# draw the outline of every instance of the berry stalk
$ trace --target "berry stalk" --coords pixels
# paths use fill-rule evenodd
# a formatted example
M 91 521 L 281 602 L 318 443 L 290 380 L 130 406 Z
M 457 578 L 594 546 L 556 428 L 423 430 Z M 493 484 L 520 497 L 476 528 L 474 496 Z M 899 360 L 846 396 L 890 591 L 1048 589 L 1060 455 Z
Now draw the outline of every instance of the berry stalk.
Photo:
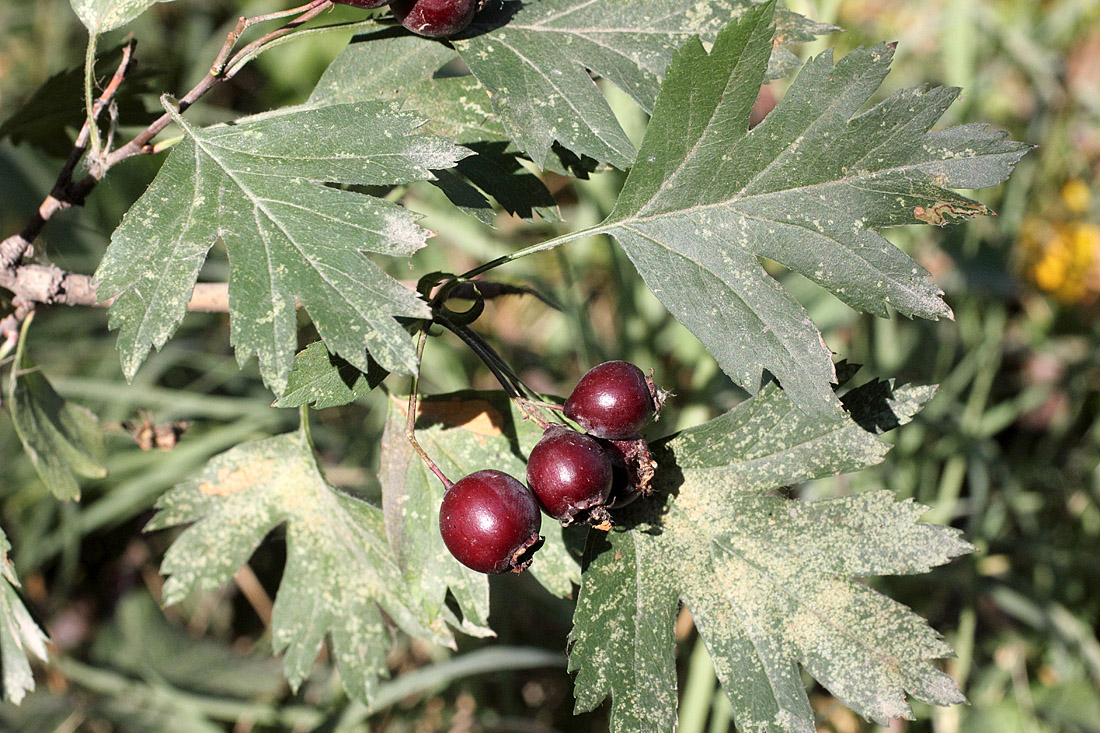
M 418 338 L 416 356 L 416 368 L 413 374 L 408 404 L 405 432 L 405 436 L 417 454 L 429 469 L 442 483 L 447 492 L 454 485 L 420 445 L 415 436 L 415 424 L 418 407 L 418 386 L 423 354 L 426 342 L 427 330 L 427 323 L 423 323 Z

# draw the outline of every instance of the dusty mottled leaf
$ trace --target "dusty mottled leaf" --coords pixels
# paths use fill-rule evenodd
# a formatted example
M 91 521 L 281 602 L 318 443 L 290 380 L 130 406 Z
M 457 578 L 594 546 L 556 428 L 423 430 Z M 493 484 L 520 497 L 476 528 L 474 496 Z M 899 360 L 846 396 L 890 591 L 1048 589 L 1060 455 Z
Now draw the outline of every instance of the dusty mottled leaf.
M 309 313 L 328 349 L 366 373 L 371 367 L 366 353 L 385 369 L 408 374 L 416 360 L 410 337 L 394 316 L 424 317 L 429 313 L 425 304 L 363 255 L 363 251 L 406 257 L 424 244 L 428 233 L 415 223 L 416 216 L 400 206 L 323 183 L 374 185 L 402 183 L 428 178 L 432 169 L 447 169 L 470 152 L 418 130 L 423 119 L 400 111 L 390 102 L 364 102 L 266 114 L 234 124 L 197 129 L 177 117 L 187 136 L 176 146 L 147 192 L 127 211 L 97 272 L 101 297 L 119 296 L 111 309 L 111 327 L 121 328 L 119 343 L 125 374 L 131 378 L 151 347 L 161 347 L 184 316 L 189 295 L 210 247 L 220 238 L 228 250 L 231 335 L 240 362 L 257 353 L 263 378 L 279 395 L 285 391 L 296 345 L 296 302 Z
M 763 493 L 799 481 L 855 470 L 880 461 L 889 447 L 855 419 L 843 415 L 808 416 L 773 384 L 733 411 L 656 446 L 658 494 L 622 509 L 610 534 L 591 533 L 570 651 L 570 669 L 576 671 L 577 708 L 586 711 L 612 695 L 612 731 L 672 731 L 676 720 L 673 624 L 678 602 L 688 605 L 733 707 L 739 731 L 815 731 L 814 720 L 799 671 L 800 665 L 847 705 L 884 725 L 892 717 L 912 717 L 906 695 L 941 706 L 963 701 L 954 681 L 929 662 L 952 653 L 939 636 L 911 611 L 861 584 L 862 576 L 922 573 L 972 549 L 953 529 L 918 522 L 927 508 L 882 491 L 810 503 Z M 860 419 L 903 425 L 931 394 L 929 388 L 884 389 L 874 382 L 845 395 Z
M 393 398 L 385 432 L 380 474 L 383 490 L 383 502 L 390 542 L 408 575 L 421 586 L 432 613 L 441 606 L 449 586 L 469 622 L 480 628 L 488 612 L 488 587 L 485 576 L 466 569 L 451 557 L 438 534 L 438 510 L 443 494 L 443 487 L 410 449 L 404 435 L 407 409 L 405 400 Z M 450 479 L 455 480 L 482 468 L 496 468 L 525 481 L 527 454 L 542 435 L 538 427 L 520 416 L 502 392 L 464 392 L 421 400 L 416 439 Z M 579 566 L 566 550 L 558 523 L 544 516 L 540 534 L 547 538 L 528 571 L 555 596 L 569 596 L 579 579 Z
M 615 236 L 659 300 L 699 338 L 729 376 L 751 392 L 759 387 L 763 370 L 771 372 L 801 409 L 817 414 L 840 411 L 830 383 L 836 381 L 830 352 L 802 306 L 765 271 L 760 258 L 777 261 L 824 287 L 850 306 L 887 317 L 890 307 L 910 316 L 948 317 L 952 314 L 925 270 L 877 233 L 876 228 L 925 222 L 938 223 L 988 213 L 985 207 L 947 189 L 988 187 L 1003 180 L 1028 147 L 984 126 L 973 125 L 929 131 L 958 93 L 958 89 L 904 89 L 865 112 L 860 113 L 887 73 L 893 49 L 887 46 L 857 49 L 834 64 L 829 52 L 806 64 L 781 102 L 760 125 L 749 131 L 747 122 L 773 49 L 772 3 L 753 8 L 720 35 L 709 54 L 698 40 L 686 43 L 668 70 L 639 154 L 612 214 L 599 230 Z
M 33 620 L 16 591 L 19 583 L 7 555 L 11 546 L 4 532 L 0 530 L 0 599 L 0 671 L 3 677 L 3 700 L 19 704 L 27 693 L 35 689 L 34 677 L 28 660 L 28 654 L 44 662 L 47 658 L 46 643 L 49 639 Z
M 409 88 L 429 79 L 442 67 L 457 56 L 453 50 L 445 45 L 407 34 L 395 35 L 391 32 L 381 31 L 356 36 L 325 71 L 311 94 L 308 105 L 317 106 L 357 102 L 380 98 L 403 98 Z
M 486 92 L 473 76 L 446 76 L 435 78 L 434 73 L 456 56 L 452 49 L 416 36 L 395 36 L 382 30 L 355 38 L 328 68 L 312 94 L 310 104 L 327 104 L 383 98 L 401 101 L 405 108 L 415 110 L 429 118 L 424 129 L 465 145 L 477 154 L 464 159 L 450 172 L 437 171 L 436 185 L 461 209 L 487 223 L 492 223 L 495 213 L 483 193 L 496 199 L 505 211 L 529 220 L 536 214 L 546 220 L 561 220 L 553 197 L 539 178 L 522 167 Z
M 621 0 L 611 3 L 588 0 L 542 0 L 538 2 L 506 3 L 478 14 L 470 34 L 453 42 L 460 55 L 490 95 L 493 106 L 515 143 L 536 163 L 547 168 L 555 141 L 576 153 L 625 169 L 633 163 L 636 151 L 590 76 L 590 72 L 614 82 L 647 112 L 652 110 L 664 70 L 678 48 L 696 34 L 710 42 L 721 27 L 751 10 L 751 0 Z M 828 29 L 792 13 L 784 13 L 785 42 L 801 40 Z M 780 51 L 774 71 L 790 66 L 790 53 Z
M 285 394 L 273 403 L 273 407 L 288 408 L 307 404 L 317 409 L 322 409 L 347 404 L 368 393 L 384 380 L 388 372 L 371 360 L 368 372 L 364 373 L 344 359 L 329 353 L 323 342 L 318 341 L 309 345 L 295 356 L 294 366 L 288 378 L 288 385 Z
M 297 432 L 238 446 L 212 459 L 200 475 L 170 490 L 158 502 L 159 511 L 147 528 L 153 530 L 192 522 L 167 551 L 161 569 L 168 578 L 164 587 L 164 603 L 175 604 L 192 591 L 208 591 L 227 583 L 271 530 L 285 524 L 287 561 L 272 614 L 272 639 L 276 651 L 285 652 L 284 671 L 295 689 L 308 675 L 326 633 L 331 636 L 336 663 L 347 692 L 357 698 L 369 700 L 380 676 L 386 673 L 385 656 L 392 643 L 383 612 L 406 633 L 444 643 L 451 641 L 445 629 L 438 633 L 430 627 L 434 621 L 406 597 L 404 579 L 385 537 L 382 512 L 370 504 L 332 489 L 322 477 L 305 434 Z
M 105 451 L 103 436 L 96 416 L 85 408 L 67 401 L 55 392 L 43 373 L 30 359 L 25 350 L 27 329 L 24 328 L 8 383 L 8 403 L 16 432 L 38 475 L 58 499 L 80 499 L 80 488 L 77 477 L 102 478 L 108 473 L 104 465 Z
M 70 0 L 70 4 L 91 35 L 95 36 L 123 26 L 135 19 L 157 2 L 169 2 L 173 0 Z

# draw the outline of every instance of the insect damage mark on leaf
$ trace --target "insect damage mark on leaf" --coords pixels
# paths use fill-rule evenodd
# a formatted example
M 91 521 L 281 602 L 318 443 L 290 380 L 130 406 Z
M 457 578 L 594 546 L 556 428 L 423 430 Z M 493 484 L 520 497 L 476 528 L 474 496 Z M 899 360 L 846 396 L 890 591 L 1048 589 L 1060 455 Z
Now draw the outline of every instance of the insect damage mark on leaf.
M 913 208 L 913 217 L 932 226 L 943 227 L 951 223 L 977 216 L 990 215 L 996 214 L 983 204 L 975 202 L 947 201 L 940 201 L 927 208 L 919 205 Z

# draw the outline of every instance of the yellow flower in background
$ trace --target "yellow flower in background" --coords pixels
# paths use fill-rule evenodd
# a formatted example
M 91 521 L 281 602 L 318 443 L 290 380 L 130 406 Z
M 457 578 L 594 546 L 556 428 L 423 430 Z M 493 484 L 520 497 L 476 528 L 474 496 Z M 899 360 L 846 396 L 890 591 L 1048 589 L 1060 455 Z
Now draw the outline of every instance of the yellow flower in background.
M 1091 193 L 1086 183 L 1080 179 L 1071 179 L 1064 184 L 1061 193 L 1062 200 L 1068 210 L 1074 214 L 1082 214 L 1086 211 L 1091 200 Z
M 1020 251 L 1023 268 L 1029 279 L 1040 289 L 1067 303 L 1077 303 L 1094 300 L 1100 293 L 1100 227 L 1088 221 L 1053 221 L 1037 218 L 1028 218 L 1021 231 Z M 1064 187 L 1062 196 L 1067 205 L 1074 192 L 1068 196 Z

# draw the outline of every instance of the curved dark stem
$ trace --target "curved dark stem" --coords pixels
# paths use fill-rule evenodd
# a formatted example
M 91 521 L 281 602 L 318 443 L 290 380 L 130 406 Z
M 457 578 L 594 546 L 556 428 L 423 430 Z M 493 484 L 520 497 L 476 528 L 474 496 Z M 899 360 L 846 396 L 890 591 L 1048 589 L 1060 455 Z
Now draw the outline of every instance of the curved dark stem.
M 479 335 L 467 327 L 455 323 L 442 314 L 437 314 L 434 320 L 460 338 L 482 361 L 490 369 L 509 397 L 517 406 L 523 416 L 539 425 L 544 430 L 551 424 L 536 411 L 542 407 L 540 396 L 528 387 L 522 380 L 488 343 Z
M 437 314 L 433 320 L 453 333 L 461 339 L 486 365 L 494 375 L 510 398 L 515 399 L 524 397 L 522 390 L 526 388 L 515 378 L 501 358 L 490 345 L 468 327 L 460 326 L 441 314 Z
M 81 205 L 95 184 L 86 181 L 74 182 L 73 176 L 87 149 L 92 120 L 86 119 L 62 168 L 49 194 L 21 231 L 0 242 L 0 270 L 8 271 L 17 267 L 30 252 L 33 244 L 52 216 L 59 211 L 74 205 Z M 128 37 L 123 47 L 121 60 L 111 79 L 93 106 L 92 118 L 97 119 L 103 109 L 109 105 L 125 79 L 134 67 L 132 56 L 137 43 L 132 37 Z

